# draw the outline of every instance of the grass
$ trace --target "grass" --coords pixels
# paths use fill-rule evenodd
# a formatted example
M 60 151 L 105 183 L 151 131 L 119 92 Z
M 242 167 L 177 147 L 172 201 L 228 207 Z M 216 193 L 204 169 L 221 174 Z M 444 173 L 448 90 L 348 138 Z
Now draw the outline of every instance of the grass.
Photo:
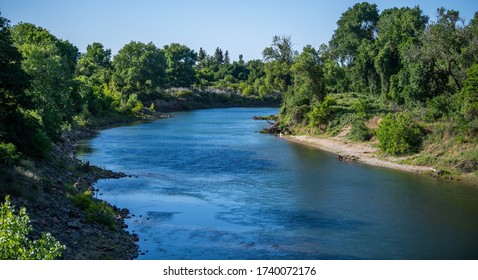
M 70 200 L 72 204 L 81 209 L 85 211 L 86 217 L 89 222 L 96 222 L 104 225 L 112 229 L 116 229 L 115 220 L 115 212 L 106 202 L 93 199 L 91 191 L 84 191 L 86 192 L 76 194 L 71 196 Z

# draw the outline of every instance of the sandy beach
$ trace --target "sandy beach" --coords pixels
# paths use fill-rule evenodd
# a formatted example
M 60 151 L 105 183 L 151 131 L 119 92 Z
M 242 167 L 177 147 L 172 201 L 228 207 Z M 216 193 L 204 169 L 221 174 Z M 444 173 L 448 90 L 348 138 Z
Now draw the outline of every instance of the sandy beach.
M 347 159 L 353 158 L 355 161 L 371 165 L 395 169 L 410 172 L 418 173 L 422 174 L 436 171 L 432 168 L 428 167 L 400 164 L 394 161 L 390 158 L 386 158 L 378 157 L 378 148 L 372 146 L 368 143 L 354 143 L 338 137 L 326 138 L 322 138 L 317 136 L 299 135 L 294 135 L 290 136 L 281 136 L 285 140 L 321 149 L 327 151 L 335 153 Z

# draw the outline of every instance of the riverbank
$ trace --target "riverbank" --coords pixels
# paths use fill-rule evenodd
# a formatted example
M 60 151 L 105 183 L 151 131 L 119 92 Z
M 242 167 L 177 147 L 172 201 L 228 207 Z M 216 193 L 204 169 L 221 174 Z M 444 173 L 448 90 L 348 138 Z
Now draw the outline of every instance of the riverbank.
M 441 170 L 437 169 L 433 167 L 404 164 L 400 163 L 406 159 L 406 157 L 397 157 L 385 156 L 379 153 L 379 149 L 370 142 L 363 142 L 359 143 L 350 141 L 340 136 L 332 137 L 327 137 L 304 135 L 288 135 L 280 137 L 286 140 L 292 142 L 316 148 L 337 154 L 338 159 L 346 161 L 353 161 L 375 166 L 427 175 L 435 177 L 441 177 Z M 477 177 L 466 174 L 464 174 L 459 176 L 447 178 L 455 180 L 468 182 L 473 184 L 478 185 Z
M 124 173 L 105 170 L 81 161 L 76 158 L 76 152 L 79 141 L 85 140 L 95 136 L 99 130 L 118 125 L 124 125 L 138 121 L 146 121 L 170 117 L 165 114 L 153 112 L 146 112 L 136 117 L 116 115 L 94 120 L 87 126 L 63 132 L 61 139 L 52 148 L 49 158 L 35 161 L 25 158 L 21 160 L 14 166 L 0 166 L 0 195 L 9 195 L 16 208 L 25 207 L 33 229 L 31 237 L 36 240 L 42 233 L 49 232 L 66 248 L 60 259 L 81 260 L 99 260 L 103 259 L 128 260 L 135 259 L 139 254 L 137 242 L 139 236 L 127 232 L 125 219 L 129 218 L 129 211 L 112 205 L 105 206 L 113 212 L 114 226 L 108 226 L 100 222 L 92 221 L 86 212 L 72 202 L 72 197 L 87 192 L 93 193 L 92 201 L 99 205 L 103 203 L 93 185 L 100 179 L 119 178 L 126 176 Z

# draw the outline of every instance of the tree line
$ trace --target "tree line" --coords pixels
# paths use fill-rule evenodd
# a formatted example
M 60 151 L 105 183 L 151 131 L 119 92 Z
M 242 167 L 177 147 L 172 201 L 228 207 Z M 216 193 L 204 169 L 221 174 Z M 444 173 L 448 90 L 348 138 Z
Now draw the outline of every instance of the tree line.
M 448 134 L 458 134 L 467 142 L 473 142 L 478 132 L 478 11 L 468 23 L 460 16 L 459 11 L 437 8 L 436 19 L 430 20 L 418 6 L 386 9 L 380 13 L 375 4 L 364 2 L 356 4 L 343 13 L 337 22 L 337 28 L 328 44 L 324 44 L 317 50 L 308 45 L 299 53 L 292 50 L 290 38 L 274 38 L 274 46 L 263 51 L 265 61 L 270 61 L 264 68 L 273 70 L 277 79 L 274 83 L 284 93 L 280 116 L 282 127 L 294 128 L 307 127 L 313 131 L 333 133 L 341 127 L 352 123 L 357 134 L 371 135 L 363 131 L 364 124 L 371 116 L 388 114 L 377 134 L 383 151 L 395 154 L 418 152 L 424 134 L 445 133 L 442 124 L 446 123 Z M 393 138 L 391 132 L 400 130 L 400 126 L 407 126 Z M 415 123 L 425 124 L 419 130 Z M 473 164 L 478 165 L 476 157 Z
M 167 98 L 165 90 L 172 87 L 207 89 L 212 88 L 228 89 L 244 96 L 259 99 L 276 94 L 283 95 L 280 116 L 281 126 L 307 126 L 324 130 L 337 120 L 337 116 L 350 109 L 339 108 L 340 93 L 356 93 L 360 96 L 352 106 L 356 116 L 366 116 L 374 106 L 370 100 L 380 100 L 390 111 L 414 108 L 425 108 L 427 119 L 431 121 L 451 117 L 470 133 L 477 130 L 478 101 L 476 95 L 478 68 L 478 13 L 466 24 L 457 11 L 441 8 L 437 10 L 437 19 L 431 20 L 417 7 L 392 8 L 379 12 L 376 5 L 365 2 L 356 4 L 343 13 L 337 22 L 337 27 L 330 41 L 316 49 L 308 44 L 299 52 L 295 50 L 290 36 L 273 36 L 271 45 L 263 50 L 263 59 L 244 61 L 243 56 L 232 62 L 228 52 L 218 47 L 210 56 L 202 48 L 197 52 L 182 44 L 174 43 L 159 48 L 152 44 L 132 41 L 124 46 L 112 57 L 111 51 L 98 42 L 88 45 L 84 54 L 68 41 L 56 37 L 45 29 L 30 23 L 20 23 L 10 27 L 7 19 L 0 17 L 0 157 L 2 162 L 14 160 L 19 153 L 34 157 L 46 157 L 52 142 L 59 139 L 62 131 L 76 125 L 83 125 L 88 118 L 105 116 L 110 113 L 135 114 L 151 104 L 151 100 Z
M 264 84 L 256 81 L 264 78 L 266 72 L 263 61 L 253 60 L 246 63 L 241 55 L 238 61 L 231 62 L 228 51 L 217 48 L 213 55 L 209 55 L 201 48 L 198 53 L 185 45 L 174 43 L 158 48 L 152 42 L 146 43 L 132 41 L 124 46 L 112 57 L 111 51 L 98 42 L 88 45 L 85 53 L 80 53 L 77 47 L 66 40 L 58 38 L 45 29 L 30 23 L 20 23 L 10 27 L 8 20 L 0 16 L 0 64 L 0 160 L 2 164 L 14 162 L 21 155 L 36 158 L 44 158 L 48 156 L 52 143 L 59 140 L 62 132 L 76 126 L 82 126 L 91 118 L 107 117 L 110 113 L 129 115 L 135 115 L 151 104 L 151 100 L 168 99 L 166 89 L 178 87 L 183 88 L 195 87 L 200 90 L 211 88 L 227 89 L 243 96 L 259 100 L 277 92 L 265 88 Z

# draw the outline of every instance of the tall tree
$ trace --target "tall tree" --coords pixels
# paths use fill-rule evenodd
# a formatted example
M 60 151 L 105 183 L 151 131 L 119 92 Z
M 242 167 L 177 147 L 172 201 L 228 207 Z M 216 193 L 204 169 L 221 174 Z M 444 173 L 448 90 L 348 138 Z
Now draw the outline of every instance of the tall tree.
M 91 113 L 95 116 L 111 109 L 112 102 L 111 98 L 107 97 L 104 90 L 106 85 L 110 83 L 112 74 L 111 55 L 111 49 L 105 49 L 101 43 L 96 42 L 87 46 L 86 53 L 82 54 L 77 64 L 77 75 L 76 79 L 78 83 L 78 89 L 81 99 L 82 106 L 79 110 L 83 113 Z M 85 112 L 85 105 L 88 110 L 88 112 Z
M 193 67 L 197 60 L 198 55 L 195 51 L 190 49 L 186 46 L 175 43 L 168 45 L 164 46 L 164 50 L 167 62 L 167 67 L 166 71 L 168 76 L 169 81 L 169 85 L 175 87 L 187 87 L 191 86 L 194 82 L 195 78 L 195 71 Z
M 356 4 L 343 13 L 337 23 L 337 27 L 329 44 L 333 54 L 342 64 L 349 65 L 353 63 L 358 54 L 358 50 L 363 40 L 370 42 L 374 40 L 377 30 L 377 25 L 379 18 L 378 8 L 376 4 L 372 4 L 365 2 Z
M 297 52 L 293 50 L 293 45 L 290 36 L 274 36 L 270 47 L 265 48 L 262 53 L 266 64 L 265 63 L 266 82 L 270 88 L 284 93 L 292 83 L 292 78 L 290 68 L 297 54 Z
M 295 95 L 302 95 L 306 98 L 305 104 L 315 101 L 323 101 L 325 94 L 325 87 L 323 78 L 322 63 L 318 52 L 311 46 L 307 45 L 296 59 L 291 68 L 291 70 L 293 77 L 293 90 Z
M 283 102 L 281 110 L 281 114 L 287 116 L 296 123 L 300 123 L 305 118 L 305 114 L 308 110 L 308 106 L 314 103 L 319 103 L 323 101 L 326 95 L 323 77 L 322 63 L 318 52 L 311 46 L 308 45 L 304 47 L 302 52 L 297 56 L 293 65 L 291 66 L 291 70 L 293 81 L 292 85 L 284 95 Z
M 92 44 L 87 46 L 86 51 L 80 58 L 78 62 L 77 68 L 80 75 L 91 75 L 96 72 L 100 69 L 107 69 L 111 67 L 111 49 L 105 49 L 101 43 L 95 42 Z
M 472 49 L 478 50 L 477 45 L 477 41 L 472 39 L 473 35 L 466 33 L 469 29 L 459 15 L 458 11 L 441 8 L 437 10 L 437 20 L 429 24 L 423 33 L 419 38 L 418 43 L 413 46 L 406 54 L 406 69 L 399 74 L 396 79 L 392 79 L 392 85 L 391 92 L 406 99 L 423 101 L 445 93 L 453 94 L 461 89 L 466 75 L 466 69 L 470 67 L 476 62 L 477 55 L 470 55 Z
M 226 64 L 230 64 L 230 59 L 228 50 L 226 50 L 226 52 L 224 54 L 224 63 Z
M 127 95 L 136 94 L 142 99 L 149 99 L 152 94 L 159 88 L 167 86 L 168 79 L 166 72 L 167 64 L 165 55 L 163 51 L 159 49 L 151 42 L 147 44 L 139 42 L 132 41 L 123 47 L 113 59 L 112 63 L 114 67 L 114 80 L 118 85 L 123 93 Z
M 214 54 L 214 58 L 216 65 L 220 65 L 224 63 L 224 55 L 222 49 L 221 49 L 218 47 L 217 47 Z
M 243 59 L 243 55 L 241 53 L 239 56 L 239 61 L 237 61 L 241 64 L 244 64 L 245 63 Z
M 374 57 L 374 66 L 380 76 L 382 93 L 387 94 L 389 91 L 391 77 L 399 72 L 403 67 L 403 60 L 407 52 L 412 46 L 418 42 L 418 38 L 424 31 L 429 18 L 423 15 L 421 10 L 418 6 L 413 8 L 406 7 L 404 8 L 394 8 L 385 10 L 381 13 L 379 21 L 377 25 L 379 34 L 376 41 L 377 54 Z
M 22 67 L 31 76 L 31 87 L 26 91 L 30 95 L 35 105 L 36 110 L 39 115 L 49 137 L 53 139 L 58 139 L 63 124 L 71 119 L 73 110 L 72 95 L 76 94 L 73 90 L 73 82 L 74 68 L 78 54 L 78 49 L 66 41 L 59 40 L 45 29 L 29 23 L 22 23 L 12 27 L 12 36 L 15 45 L 23 55 Z

